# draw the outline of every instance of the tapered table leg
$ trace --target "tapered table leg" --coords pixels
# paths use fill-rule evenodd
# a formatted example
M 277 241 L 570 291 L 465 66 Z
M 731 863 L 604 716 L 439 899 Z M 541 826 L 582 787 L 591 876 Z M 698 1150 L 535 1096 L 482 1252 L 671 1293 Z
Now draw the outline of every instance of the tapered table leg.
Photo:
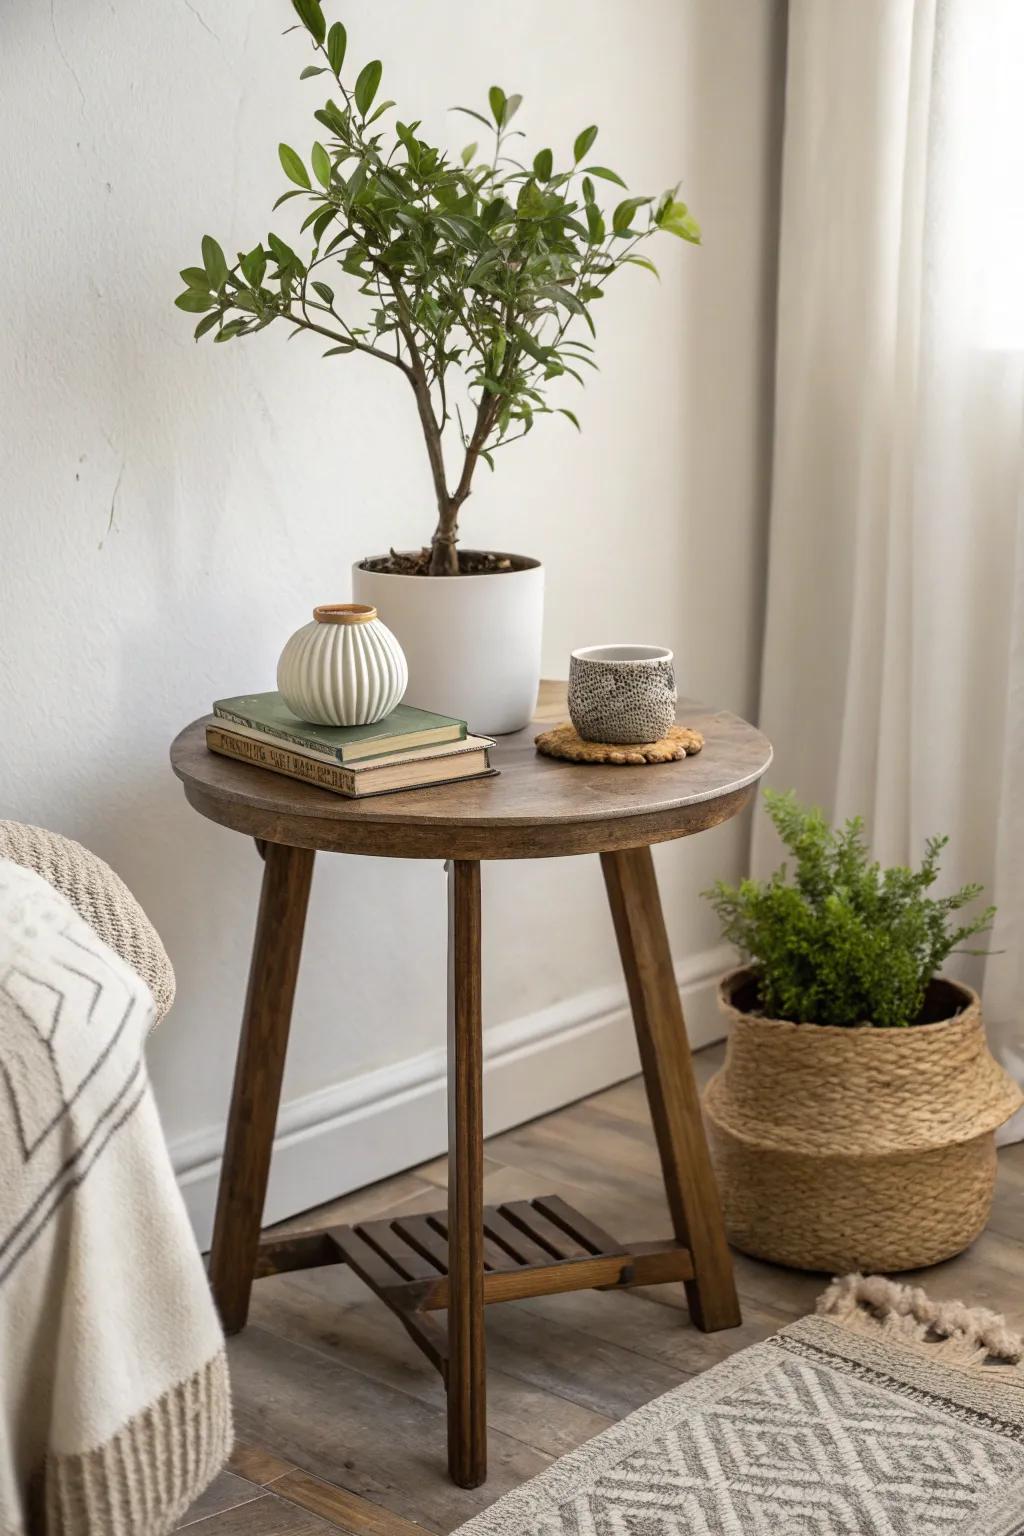
M 269 842 L 261 848 L 265 861 L 260 903 L 235 1072 L 210 1259 L 210 1283 L 224 1329 L 231 1335 L 245 1326 L 258 1245 L 314 859 L 314 851 Z
M 449 1280 L 447 1405 L 449 1470 L 454 1483 L 467 1488 L 479 1486 L 486 1480 L 486 1370 L 483 1289 L 483 1164 L 480 863 L 473 861 L 454 861 L 449 864 L 448 1015 L 448 1104 L 449 1126 L 448 1221 Z
M 741 1317 L 718 1193 L 701 1117 L 700 1104 L 650 847 L 601 854 L 606 885 L 629 994 L 651 1112 L 675 1234 L 691 1251 L 695 1277 L 685 1285 L 691 1316 L 699 1328 L 708 1332 L 740 1325 Z

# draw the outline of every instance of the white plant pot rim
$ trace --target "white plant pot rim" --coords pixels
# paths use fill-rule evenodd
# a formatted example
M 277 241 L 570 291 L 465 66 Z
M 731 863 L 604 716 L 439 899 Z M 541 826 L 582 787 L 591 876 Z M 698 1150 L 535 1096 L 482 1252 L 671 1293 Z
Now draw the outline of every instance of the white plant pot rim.
M 528 574 L 542 567 L 542 561 L 535 557 L 521 555 L 506 551 L 482 550 L 467 548 L 463 553 L 496 555 L 514 562 L 512 570 L 496 571 L 469 572 L 452 575 L 431 576 L 425 577 L 421 574 L 373 569 L 368 562 L 390 558 L 387 553 L 365 557 L 355 563 L 356 568 L 364 571 L 370 575 L 405 581 L 419 582 L 425 579 L 435 582 L 460 582 L 497 579 L 506 579 L 511 576 Z M 397 550 L 396 554 L 414 555 L 420 552 Z

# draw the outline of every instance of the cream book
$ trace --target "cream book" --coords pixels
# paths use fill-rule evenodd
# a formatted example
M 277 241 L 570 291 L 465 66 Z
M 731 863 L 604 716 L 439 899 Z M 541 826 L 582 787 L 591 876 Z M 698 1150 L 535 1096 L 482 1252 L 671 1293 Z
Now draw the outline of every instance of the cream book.
M 356 798 L 492 775 L 497 771 L 490 767 L 489 750 L 494 743 L 488 738 L 468 735 L 463 741 L 414 749 L 344 766 L 272 741 L 261 740 L 216 721 L 206 727 L 207 746 L 213 752 L 288 776 L 351 798 Z

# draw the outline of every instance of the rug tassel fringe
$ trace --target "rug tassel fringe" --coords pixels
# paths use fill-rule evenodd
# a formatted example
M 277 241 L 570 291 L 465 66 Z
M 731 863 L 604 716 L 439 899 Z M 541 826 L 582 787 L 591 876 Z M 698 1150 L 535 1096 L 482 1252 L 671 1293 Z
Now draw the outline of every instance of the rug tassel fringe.
M 834 1280 L 817 1302 L 817 1314 L 855 1332 L 894 1336 L 909 1344 L 926 1346 L 930 1357 L 952 1366 L 973 1367 L 986 1362 L 1020 1366 L 1024 1363 L 1024 1339 L 1007 1327 L 1004 1317 L 982 1308 L 970 1308 L 959 1302 L 934 1302 L 923 1289 L 895 1283 L 883 1277 L 853 1274 Z

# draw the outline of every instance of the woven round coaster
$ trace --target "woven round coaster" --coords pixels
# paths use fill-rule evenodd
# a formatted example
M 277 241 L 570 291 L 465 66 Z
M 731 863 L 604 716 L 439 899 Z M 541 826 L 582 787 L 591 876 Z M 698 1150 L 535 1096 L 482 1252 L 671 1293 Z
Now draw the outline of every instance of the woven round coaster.
M 534 740 L 539 752 L 550 757 L 585 763 L 603 763 L 615 765 L 643 765 L 675 761 L 700 751 L 705 742 L 701 733 L 679 725 L 672 726 L 664 737 L 655 742 L 633 745 L 591 742 L 581 738 L 570 722 L 542 732 Z

